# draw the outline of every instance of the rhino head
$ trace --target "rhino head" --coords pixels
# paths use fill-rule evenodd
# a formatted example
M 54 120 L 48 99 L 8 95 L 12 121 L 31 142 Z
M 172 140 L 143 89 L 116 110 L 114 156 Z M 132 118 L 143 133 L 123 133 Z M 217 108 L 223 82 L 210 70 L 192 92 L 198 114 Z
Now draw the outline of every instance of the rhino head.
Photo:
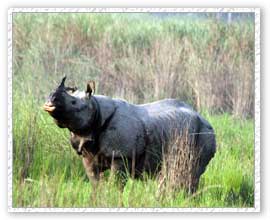
M 67 128 L 71 131 L 77 133 L 88 132 L 94 120 L 96 111 L 95 106 L 91 100 L 92 91 L 92 87 L 88 83 L 86 92 L 79 92 L 76 87 L 74 88 L 70 87 L 66 87 L 65 84 L 66 77 L 64 77 L 58 87 L 49 95 L 48 99 L 42 108 L 46 111 L 53 117 L 57 125 L 61 128 Z

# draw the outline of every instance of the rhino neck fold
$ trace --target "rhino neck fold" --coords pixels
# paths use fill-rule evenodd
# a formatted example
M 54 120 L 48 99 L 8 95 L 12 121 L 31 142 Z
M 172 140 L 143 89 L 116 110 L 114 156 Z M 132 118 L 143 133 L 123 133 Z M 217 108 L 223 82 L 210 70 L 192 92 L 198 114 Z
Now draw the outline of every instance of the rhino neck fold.
M 97 98 L 97 97 L 92 96 L 91 98 L 95 109 L 95 114 L 92 122 L 91 129 L 92 130 L 91 133 L 93 133 L 95 137 L 97 133 L 97 135 L 98 135 L 108 127 L 109 123 L 113 117 L 117 109 L 114 105 L 110 108 L 104 109 L 107 107 L 103 106 L 103 110 L 100 106 L 100 104 Z M 106 111 L 106 115 L 105 113 Z
M 109 125 L 109 124 L 115 113 L 117 108 L 115 107 L 111 113 L 110 111 L 110 114 L 103 118 L 102 115 L 100 105 L 97 99 L 93 96 L 91 98 L 93 106 L 94 106 L 95 112 L 93 119 L 90 126 L 90 131 L 88 131 L 87 136 L 91 136 L 91 138 L 93 141 L 93 149 L 95 149 L 95 151 L 98 151 L 99 147 L 99 137 L 102 132 L 106 130 Z
M 100 106 L 97 100 L 93 95 L 91 98 L 95 111 L 93 119 L 90 128 L 91 126 L 91 133 L 96 133 L 99 129 L 100 131 L 100 129 L 102 125 L 102 121 L 100 109 Z

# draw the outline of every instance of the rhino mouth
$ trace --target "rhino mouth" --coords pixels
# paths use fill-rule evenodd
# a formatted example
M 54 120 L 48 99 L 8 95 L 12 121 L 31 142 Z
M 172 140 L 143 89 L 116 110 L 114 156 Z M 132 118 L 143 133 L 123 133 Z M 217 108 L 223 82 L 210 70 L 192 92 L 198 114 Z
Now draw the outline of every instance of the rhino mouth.
M 43 107 L 44 110 L 50 113 L 54 111 L 56 107 L 51 103 L 53 102 L 46 102 Z

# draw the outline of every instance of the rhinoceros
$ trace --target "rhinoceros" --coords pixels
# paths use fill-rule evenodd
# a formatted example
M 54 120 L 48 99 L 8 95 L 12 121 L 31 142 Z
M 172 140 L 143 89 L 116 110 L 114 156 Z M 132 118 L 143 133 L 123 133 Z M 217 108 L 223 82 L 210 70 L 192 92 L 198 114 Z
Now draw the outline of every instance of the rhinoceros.
M 135 105 L 121 99 L 117 99 L 101 95 L 93 95 L 93 86 L 88 83 L 85 91 L 80 91 L 76 88 L 66 87 L 65 84 L 66 77 L 64 77 L 58 87 L 49 96 L 48 100 L 44 105 L 44 109 L 52 116 L 59 127 L 69 129 L 71 144 L 78 154 L 82 156 L 82 160 L 88 176 L 90 180 L 94 181 L 99 179 L 100 173 L 113 167 L 116 171 L 133 172 L 134 177 L 138 177 L 144 172 L 152 174 L 156 174 L 160 170 L 163 158 L 163 154 L 167 151 L 173 138 L 177 135 L 181 135 L 186 130 L 196 146 L 196 150 L 200 151 L 199 166 L 196 172 L 196 177 L 199 178 L 205 170 L 209 162 L 214 155 L 216 150 L 216 144 L 214 131 L 211 125 L 198 113 L 185 103 L 176 99 L 166 99 L 145 104 Z

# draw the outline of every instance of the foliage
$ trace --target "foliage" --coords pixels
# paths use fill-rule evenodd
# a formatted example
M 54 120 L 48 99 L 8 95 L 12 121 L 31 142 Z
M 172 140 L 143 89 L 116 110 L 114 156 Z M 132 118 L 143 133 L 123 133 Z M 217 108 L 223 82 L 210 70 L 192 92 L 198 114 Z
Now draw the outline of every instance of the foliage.
M 13 172 L 13 207 L 252 207 L 254 203 L 254 140 L 253 111 L 254 98 L 253 85 L 254 50 L 254 24 L 249 22 L 226 24 L 211 19 L 195 20 L 172 17 L 165 19 L 154 18 L 147 14 L 128 14 L 44 13 L 16 13 L 13 18 Z M 167 97 L 178 98 L 190 103 L 206 117 L 214 127 L 217 137 L 217 152 L 200 181 L 199 188 L 195 194 L 190 195 L 181 190 L 169 192 L 164 196 L 160 194 L 157 179 L 145 176 L 143 180 L 128 179 L 126 186 L 122 189 L 115 177 L 110 175 L 102 180 L 95 190 L 88 181 L 79 158 L 70 146 L 68 130 L 57 128 L 49 114 L 42 111 L 41 107 L 49 93 L 53 90 L 63 75 L 68 75 L 68 84 L 75 85 L 83 90 L 87 80 L 94 79 L 97 83 L 97 93 L 124 98 L 133 103 L 143 103 Z

